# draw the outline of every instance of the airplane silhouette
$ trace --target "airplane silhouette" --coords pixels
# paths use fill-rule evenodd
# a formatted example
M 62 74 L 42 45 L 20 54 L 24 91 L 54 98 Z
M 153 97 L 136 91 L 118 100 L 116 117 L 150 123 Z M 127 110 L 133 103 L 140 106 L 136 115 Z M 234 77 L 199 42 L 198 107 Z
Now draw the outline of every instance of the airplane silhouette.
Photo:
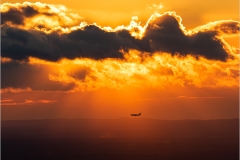
M 140 116 L 141 115 L 141 111 L 139 114 L 131 114 L 131 116 Z

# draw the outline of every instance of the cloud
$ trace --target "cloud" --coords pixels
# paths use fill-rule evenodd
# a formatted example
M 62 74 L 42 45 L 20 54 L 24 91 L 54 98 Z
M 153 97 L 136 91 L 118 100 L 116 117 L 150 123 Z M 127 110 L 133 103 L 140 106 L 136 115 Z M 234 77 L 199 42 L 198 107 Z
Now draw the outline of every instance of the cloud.
M 13 101 L 13 99 L 12 99 L 4 98 L 6 99 L 1 99 L 1 104 L 4 103 L 8 103 Z
M 30 105 L 42 103 L 42 104 L 53 103 L 58 101 L 56 100 L 49 100 L 45 99 L 39 100 L 25 99 L 25 101 L 16 101 L 12 99 L 5 99 L 1 100 L 1 106 L 8 106 L 23 105 Z
M 191 56 L 181 57 L 173 57 L 166 53 L 150 55 L 148 54 L 144 55 L 140 52 L 135 50 L 131 50 L 124 54 L 124 60 L 110 59 L 105 59 L 100 61 L 91 59 L 83 58 L 72 60 L 64 59 L 58 62 L 51 62 L 34 58 L 30 58 L 28 62 L 10 61 L 1 62 L 2 73 L 2 77 L 1 81 L 2 85 L 1 93 L 11 92 L 15 93 L 22 92 L 30 92 L 41 91 L 50 92 L 54 91 L 61 92 L 90 91 L 103 88 L 118 89 L 122 89 L 130 87 L 142 89 L 146 88 L 167 89 L 170 87 L 186 87 L 209 88 L 230 88 L 239 87 L 239 64 L 237 59 L 225 62 L 202 59 L 196 60 Z
M 200 56 L 208 59 L 225 61 L 230 58 L 233 58 L 233 53 L 231 48 L 221 37 L 222 34 L 239 34 L 239 29 L 240 25 L 238 21 L 226 20 L 212 22 L 206 25 L 200 26 L 192 30 L 186 31 L 181 22 L 181 17 L 172 12 L 167 12 L 163 14 L 156 13 L 151 16 L 144 27 L 137 23 L 137 18 L 133 18 L 129 26 L 120 26 L 115 29 L 101 27 L 95 24 L 88 25 L 82 22 L 80 26 L 72 26 L 67 27 L 66 23 L 74 21 L 74 18 L 68 18 L 65 14 L 61 17 L 55 18 L 57 23 L 51 27 L 44 26 L 41 21 L 36 21 L 32 18 L 39 15 L 45 15 L 44 24 L 51 24 L 46 22 L 47 20 L 52 21 L 51 17 L 59 16 L 67 10 L 64 6 L 60 6 L 36 3 L 11 4 L 7 3 L 1 8 L 2 18 L 1 34 L 2 42 L 2 57 L 5 57 L 17 60 L 26 60 L 30 57 L 34 57 L 50 61 L 57 61 L 63 58 L 73 59 L 76 58 L 90 58 L 95 59 L 114 58 L 118 58 L 122 59 L 124 56 L 122 51 L 127 51 L 133 49 L 143 52 L 147 52 L 151 54 L 158 52 L 164 52 L 173 55 L 180 55 L 182 56 L 191 55 L 197 58 Z M 41 26 L 41 29 L 36 29 L 36 26 Z M 76 21 L 81 22 L 76 17 Z M 31 28 L 27 27 L 29 23 Z
M 172 99 L 221 99 L 225 97 L 217 96 L 206 96 L 208 97 L 204 96 L 206 97 L 200 96 L 178 96 L 175 98 Z
M 147 8 L 145 9 L 150 10 L 157 10 L 155 11 L 163 9 L 164 5 L 161 3 L 159 4 L 155 4 L 147 5 Z
M 27 91 L 37 90 L 38 91 L 68 91 L 74 88 L 75 84 L 73 83 L 61 83 L 53 81 L 49 79 L 49 75 L 50 73 L 54 73 L 53 68 L 49 68 L 45 65 L 35 65 L 35 66 L 28 63 L 22 62 L 10 61 L 12 62 L 1 63 L 1 88 L 2 88 L 1 92 L 3 93 L 8 91 L 16 93 L 18 92 Z
M 203 87 L 212 88 L 225 87 L 230 88 L 239 86 L 239 64 L 237 59 L 225 62 L 208 60 L 201 58 L 197 61 L 192 56 L 182 57 L 173 57 L 166 53 L 150 55 L 147 54 L 143 56 L 141 52 L 132 50 L 125 54 L 124 60 L 106 59 L 99 61 L 84 58 L 72 60 L 64 59 L 58 62 L 50 62 L 31 58 L 28 63 L 33 68 L 41 68 L 37 70 L 35 69 L 38 74 L 37 79 L 41 80 L 42 85 L 38 84 L 39 82 L 31 78 L 25 82 L 25 85 L 22 84 L 22 88 L 29 86 L 32 80 L 31 88 L 34 90 L 39 89 L 48 85 L 50 90 L 65 91 L 77 91 L 94 90 L 103 88 L 120 89 L 131 87 L 142 88 L 147 88 L 166 89 L 169 87 L 188 87 L 192 86 L 201 88 Z M 8 86 L 20 87 L 21 82 L 17 85 L 14 81 L 9 81 Z M 32 72 L 28 72 L 31 76 L 35 76 Z M 7 82 L 7 77 L 4 81 L 2 82 Z M 10 70 L 9 73 L 15 73 Z M 64 86 L 69 86 L 69 88 L 65 88 Z M 18 71 L 16 64 L 16 71 Z M 19 77 L 21 74 L 15 76 Z M 55 85 L 58 84 L 59 88 Z
M 0 12 L 5 14 L 1 28 L 1 50 L 2 88 L 1 93 L 10 92 L 35 91 L 59 91 L 66 92 L 73 91 L 92 90 L 106 87 L 116 89 L 128 86 L 139 87 L 167 88 L 169 86 L 221 87 L 234 87 L 238 86 L 239 74 L 238 64 L 237 60 L 232 58 L 236 56 L 232 47 L 225 42 L 222 36 L 236 35 L 239 34 L 239 22 L 230 20 L 222 20 L 209 23 L 191 30 L 185 30 L 181 17 L 172 12 L 167 12 L 163 14 L 156 13 L 152 15 L 144 26 L 141 26 L 137 17 L 133 17 L 129 26 L 119 26 L 114 29 L 107 27 L 102 27 L 95 24 L 80 23 L 79 19 L 67 16 L 67 9 L 63 6 L 59 6 L 37 3 L 25 3 L 21 4 L 4 4 Z M 44 22 L 54 20 L 52 27 L 47 26 L 37 27 L 43 23 L 35 20 L 44 15 Z M 73 25 L 77 20 L 80 25 Z
M 1 20 L 1 24 L 3 24 L 9 21 L 13 22 L 12 23 L 12 24 L 16 24 L 19 25 L 24 24 L 24 13 L 23 15 L 21 11 L 20 13 L 20 11 L 13 8 L 10 9 L 6 12 L 1 12 L 1 16 L 2 16 Z
M 21 4 L 19 3 L 14 4 L 8 3 L 3 3 L 1 6 L 1 24 L 7 24 L 15 26 L 24 26 L 28 28 L 32 28 L 39 29 L 43 28 L 48 29 L 59 26 L 65 27 L 75 25 L 77 25 L 79 21 L 80 20 L 84 19 L 77 14 L 69 13 L 69 11 L 65 6 L 61 5 L 46 4 L 38 2 L 35 3 L 25 2 Z
M 229 58 L 232 58 L 232 55 L 230 55 L 230 48 L 227 48 L 223 39 L 218 38 L 221 32 L 232 34 L 239 34 L 239 29 L 240 25 L 239 22 L 228 20 L 230 21 L 224 21 L 212 23 L 193 30 L 196 32 L 188 32 L 192 34 L 187 34 L 183 27 L 181 23 L 181 18 L 175 14 L 167 13 L 152 19 L 148 25 L 145 32 L 144 37 L 151 41 L 151 47 L 153 52 L 158 51 L 170 53 L 173 55 L 192 55 L 196 57 L 202 56 L 208 59 L 218 60 L 225 61 Z
M 69 34 L 60 35 L 56 33 L 48 34 L 38 31 L 28 31 L 12 27 L 4 26 L 2 29 L 2 57 L 6 57 L 17 60 L 23 60 L 29 57 L 34 57 L 46 60 L 53 61 L 57 61 L 63 58 L 73 59 L 79 57 L 86 57 L 95 59 L 112 58 L 122 58 L 123 56 L 119 50 L 122 48 L 128 49 L 129 48 L 135 48 L 131 40 L 121 36 L 122 31 L 118 34 L 113 32 L 106 32 L 95 26 L 88 26 L 81 30 L 74 31 Z M 130 38 L 134 39 L 133 37 Z

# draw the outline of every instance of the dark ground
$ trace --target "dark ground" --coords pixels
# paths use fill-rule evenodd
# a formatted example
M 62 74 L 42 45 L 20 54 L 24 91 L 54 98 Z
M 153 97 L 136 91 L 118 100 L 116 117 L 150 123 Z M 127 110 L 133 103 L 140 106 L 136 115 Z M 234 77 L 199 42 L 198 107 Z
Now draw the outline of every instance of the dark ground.
M 137 117 L 135 118 L 103 119 L 75 119 L 69 120 L 65 119 L 51 120 L 1 121 L 1 159 L 4 160 L 239 160 L 239 119 L 223 120 L 167 120 L 145 119 Z

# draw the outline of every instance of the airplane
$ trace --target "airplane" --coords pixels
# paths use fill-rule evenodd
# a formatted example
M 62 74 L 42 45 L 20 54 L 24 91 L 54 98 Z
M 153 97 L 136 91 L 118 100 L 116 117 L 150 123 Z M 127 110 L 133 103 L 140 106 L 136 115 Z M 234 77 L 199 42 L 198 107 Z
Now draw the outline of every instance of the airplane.
M 140 116 L 141 115 L 141 111 L 139 114 L 131 114 L 131 116 Z

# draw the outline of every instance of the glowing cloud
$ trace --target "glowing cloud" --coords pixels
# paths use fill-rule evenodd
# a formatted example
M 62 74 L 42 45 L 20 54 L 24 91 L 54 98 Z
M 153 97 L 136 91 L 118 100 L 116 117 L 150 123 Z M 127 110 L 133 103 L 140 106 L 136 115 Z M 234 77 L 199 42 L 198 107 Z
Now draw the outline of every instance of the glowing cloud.
M 137 16 L 133 16 L 129 26 L 119 26 L 114 29 L 107 27 L 102 27 L 96 24 L 89 24 L 81 21 L 81 17 L 77 15 L 69 13 L 69 10 L 64 6 L 38 3 L 33 3 L 13 4 L 5 3 L 1 5 L 2 23 L 1 29 L 2 49 L 1 59 L 2 75 L 2 92 L 20 92 L 25 90 L 44 91 L 61 91 L 65 92 L 72 91 L 92 90 L 106 87 L 117 89 L 127 87 L 139 87 L 166 88 L 170 86 L 218 87 L 239 87 L 239 69 L 236 50 L 225 42 L 221 36 L 238 35 L 240 24 L 238 21 L 229 20 L 215 21 L 191 30 L 186 30 L 182 23 L 181 17 L 174 12 L 165 12 L 164 14 L 154 13 L 143 27 L 139 21 Z M 45 23 L 49 21 L 53 23 Z
M 214 61 L 201 58 L 197 61 L 192 56 L 182 57 L 173 57 L 167 53 L 155 54 L 154 55 L 144 54 L 134 50 L 124 54 L 124 60 L 111 59 L 107 59 L 100 61 L 85 58 L 72 60 L 64 59 L 59 62 L 49 62 L 42 60 L 31 58 L 28 63 L 16 62 L 12 62 L 11 66 L 9 62 L 2 63 L 2 88 L 5 88 L 6 92 L 9 87 L 20 88 L 24 88 L 29 87 L 33 90 L 42 91 L 62 91 L 64 92 L 75 91 L 94 90 L 103 88 L 120 89 L 129 87 L 165 89 L 169 87 L 188 87 L 192 86 L 197 87 L 208 87 L 212 88 L 225 87 L 239 87 L 239 77 L 238 60 L 229 60 L 228 62 Z M 9 69 L 9 65 L 14 68 L 11 70 Z M 25 77 L 29 77 L 26 81 Z M 18 78 L 18 82 L 14 80 Z
M 8 106 L 23 105 L 31 105 L 35 104 L 44 103 L 44 104 L 57 102 L 57 100 L 49 100 L 43 99 L 45 100 L 39 100 L 25 99 L 25 101 L 23 102 L 19 102 L 15 101 L 12 99 L 4 99 L 2 100 L 1 101 L 1 106 Z
M 11 4 L 7 3 L 1 6 L 2 22 L 1 30 L 2 46 L 2 57 L 18 60 L 25 60 L 30 57 L 34 57 L 50 61 L 57 61 L 63 58 L 73 59 L 76 58 L 91 58 L 95 59 L 114 58 L 124 58 L 122 51 L 126 52 L 133 49 L 142 52 L 147 52 L 151 54 L 164 52 L 173 55 L 183 55 L 181 56 L 191 55 L 197 58 L 202 57 L 213 60 L 219 60 L 224 61 L 235 56 L 233 49 L 225 42 L 221 35 L 234 35 L 239 34 L 240 23 L 238 21 L 228 20 L 216 21 L 196 28 L 187 32 L 181 22 L 181 17 L 174 12 L 167 12 L 163 14 L 156 13 L 151 16 L 145 26 L 141 26 L 137 17 L 133 17 L 129 26 L 120 26 L 113 29 L 109 27 L 102 27 L 95 24 L 90 25 L 85 22 L 81 22 L 78 16 L 75 16 L 67 17 L 65 13 L 67 11 L 66 7 L 60 5 L 58 6 L 38 3 Z M 43 22 L 37 18 L 44 16 Z M 43 24 L 51 25 L 45 27 Z M 76 23 L 80 24 L 77 27 Z
M 44 4 L 44 3 L 37 2 L 35 3 L 25 2 L 22 4 L 18 3 L 14 4 L 9 3 L 5 3 L 1 5 L 1 24 L 9 24 L 7 25 L 22 27 L 30 29 L 31 28 L 39 29 L 44 28 L 48 30 L 49 29 L 53 27 L 59 27 L 57 26 L 66 27 L 77 25 L 82 18 L 78 14 L 70 13 L 68 9 L 63 5 Z

